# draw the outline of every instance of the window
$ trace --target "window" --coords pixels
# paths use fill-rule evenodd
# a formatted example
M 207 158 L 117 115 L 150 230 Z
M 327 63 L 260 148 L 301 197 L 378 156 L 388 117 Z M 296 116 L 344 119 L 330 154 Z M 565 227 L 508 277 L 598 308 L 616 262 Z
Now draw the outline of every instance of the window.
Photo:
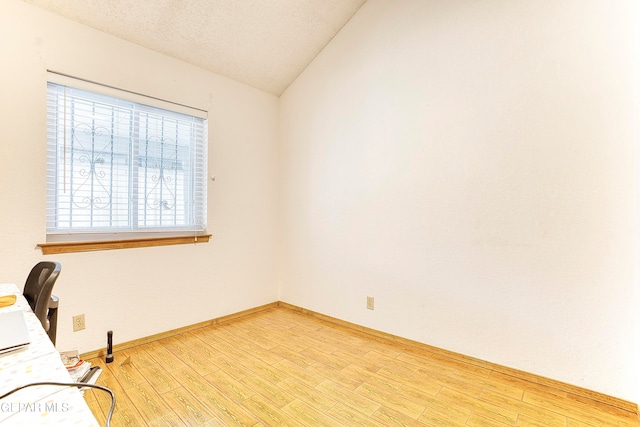
M 47 94 L 47 241 L 76 240 L 111 240 L 133 238 L 204 234 L 206 226 L 206 146 L 207 122 L 202 112 L 196 111 L 197 115 L 185 113 L 185 107 L 176 105 L 171 110 L 154 106 L 161 102 L 153 98 L 145 99 L 127 92 L 117 93 L 120 97 L 49 81 Z

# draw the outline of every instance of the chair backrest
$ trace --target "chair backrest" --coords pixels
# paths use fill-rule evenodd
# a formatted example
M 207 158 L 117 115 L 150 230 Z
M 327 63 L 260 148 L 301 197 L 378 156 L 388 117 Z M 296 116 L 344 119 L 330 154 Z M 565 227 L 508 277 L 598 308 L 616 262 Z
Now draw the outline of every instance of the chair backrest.
M 23 294 L 34 312 L 43 325 L 44 329 L 48 331 L 49 327 L 47 316 L 49 303 L 54 285 L 61 270 L 61 264 L 57 262 L 47 261 L 43 261 L 35 265 L 31 271 L 27 279 L 24 287 Z

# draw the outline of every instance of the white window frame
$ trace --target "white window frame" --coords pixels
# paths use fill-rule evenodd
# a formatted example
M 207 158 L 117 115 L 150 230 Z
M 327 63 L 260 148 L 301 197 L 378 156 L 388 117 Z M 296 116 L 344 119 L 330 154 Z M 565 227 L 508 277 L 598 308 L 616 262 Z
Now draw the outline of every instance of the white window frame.
M 156 239 L 185 236 L 206 237 L 207 199 L 207 115 L 205 111 L 72 77 L 50 72 L 47 77 L 47 244 L 39 246 L 49 246 L 61 242 L 101 242 Z M 91 93 L 88 103 L 94 102 L 106 111 L 110 108 L 117 112 L 111 116 L 122 115 L 147 123 L 145 130 L 131 132 L 127 125 L 111 124 L 101 128 L 110 136 L 108 152 L 89 149 L 97 138 L 97 122 L 104 119 L 93 113 L 79 113 L 72 119 L 68 110 L 72 97 L 84 97 L 86 91 Z M 91 144 L 81 141 L 73 125 L 87 129 L 84 137 L 91 139 Z M 81 171 L 79 161 L 81 149 L 87 151 Z M 98 210 L 98 205 L 108 206 L 106 213 Z M 150 122 L 161 130 L 148 130 Z M 146 183 L 146 192 L 140 188 L 142 179 Z M 147 155 L 141 154 L 139 148 L 144 145 Z M 69 155 L 71 147 L 76 147 L 75 155 Z M 93 196 L 99 191 L 108 197 Z M 70 213 L 74 208 L 77 213 L 72 219 Z M 168 137 L 163 133 L 165 128 L 170 130 Z M 80 184 L 71 184 L 73 176 Z M 76 166 L 68 165 L 75 158 Z M 120 135 L 121 126 L 127 131 Z M 105 173 L 104 164 L 110 167 Z M 62 95 L 56 96 L 54 90 Z

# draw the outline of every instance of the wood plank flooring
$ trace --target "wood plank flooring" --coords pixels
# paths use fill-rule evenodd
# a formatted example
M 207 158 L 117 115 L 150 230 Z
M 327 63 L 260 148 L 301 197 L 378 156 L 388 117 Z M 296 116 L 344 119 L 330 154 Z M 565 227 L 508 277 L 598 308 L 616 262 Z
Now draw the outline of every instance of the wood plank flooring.
M 103 366 L 104 371 L 98 382 L 114 390 L 118 400 L 111 426 L 358 426 L 589 427 L 619 427 L 640 426 L 637 415 L 620 409 L 502 374 L 494 371 L 437 355 L 415 346 L 403 345 L 331 324 L 286 308 L 272 308 L 221 324 L 206 327 L 117 352 L 113 363 L 106 365 L 102 358 L 89 359 L 92 363 Z M 99 422 L 103 423 L 111 401 L 107 394 L 96 390 L 87 390 L 84 396 Z

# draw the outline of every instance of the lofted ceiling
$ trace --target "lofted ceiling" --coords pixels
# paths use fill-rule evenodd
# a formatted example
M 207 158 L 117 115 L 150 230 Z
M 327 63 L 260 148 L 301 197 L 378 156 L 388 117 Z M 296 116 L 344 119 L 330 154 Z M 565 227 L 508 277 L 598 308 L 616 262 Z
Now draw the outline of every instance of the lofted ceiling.
M 280 95 L 367 0 L 101 0 L 22 0 L 31 4 L 101 31 L 274 94 Z

